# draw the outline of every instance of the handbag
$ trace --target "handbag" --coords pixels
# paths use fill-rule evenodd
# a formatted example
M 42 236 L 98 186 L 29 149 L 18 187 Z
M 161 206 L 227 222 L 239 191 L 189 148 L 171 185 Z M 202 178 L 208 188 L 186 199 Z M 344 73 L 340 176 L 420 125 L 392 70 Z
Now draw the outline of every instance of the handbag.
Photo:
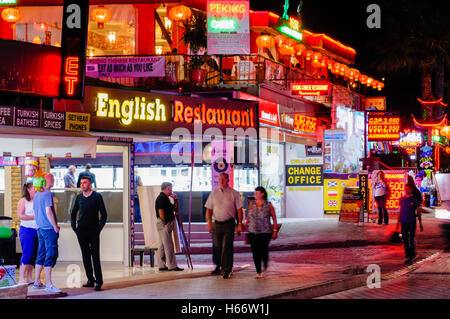
M 401 234 L 397 231 L 393 231 L 395 232 L 391 235 L 390 242 L 395 243 L 401 243 L 402 241 Z

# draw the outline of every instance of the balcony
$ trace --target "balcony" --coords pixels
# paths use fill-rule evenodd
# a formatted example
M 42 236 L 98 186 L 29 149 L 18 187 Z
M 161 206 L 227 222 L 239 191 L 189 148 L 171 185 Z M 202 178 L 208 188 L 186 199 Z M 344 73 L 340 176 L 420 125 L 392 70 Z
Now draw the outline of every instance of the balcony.
M 165 59 L 165 76 L 159 77 L 97 77 L 98 80 L 114 83 L 125 86 L 149 90 L 172 90 L 188 92 L 220 90 L 227 90 L 232 89 L 250 91 L 255 87 L 263 85 L 290 95 L 290 89 L 291 83 L 301 80 L 310 80 L 319 79 L 326 80 L 331 84 L 346 88 L 357 94 L 365 95 L 366 87 L 357 82 L 352 84 L 348 80 L 340 76 L 333 74 L 327 70 L 322 70 L 323 74 L 312 74 L 298 64 L 294 65 L 280 63 L 260 55 L 212 56 L 205 56 L 205 61 L 202 67 L 205 71 L 204 78 L 197 83 L 190 78 L 188 66 L 193 56 L 181 54 L 166 54 Z M 113 57 L 95 57 L 98 58 L 106 58 L 112 62 L 116 59 L 139 57 L 145 56 L 123 56 Z M 320 99 L 316 98 L 317 102 L 331 106 L 330 98 Z

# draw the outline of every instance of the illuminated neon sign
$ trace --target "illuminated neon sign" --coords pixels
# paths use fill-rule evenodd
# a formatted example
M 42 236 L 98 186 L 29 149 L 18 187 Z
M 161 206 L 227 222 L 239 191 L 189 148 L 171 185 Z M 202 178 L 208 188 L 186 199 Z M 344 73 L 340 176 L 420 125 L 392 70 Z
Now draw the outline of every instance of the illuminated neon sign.
M 418 147 L 422 146 L 423 142 L 423 137 L 422 133 L 416 130 L 413 130 L 407 129 L 400 133 L 400 138 L 397 144 L 402 147 L 411 148 Z
M 298 114 L 295 114 L 294 121 L 294 130 L 299 131 L 315 134 L 316 130 L 316 126 L 317 120 L 316 118 Z
M 65 71 L 64 80 L 66 83 L 66 91 L 65 91 L 69 96 L 73 96 L 74 92 L 74 86 L 79 80 L 78 76 L 79 74 L 79 58 L 77 57 L 67 57 L 65 61 Z
M 400 127 L 401 125 L 399 116 L 383 115 L 375 115 L 369 114 L 368 125 L 368 141 L 394 141 L 399 140 L 400 136 Z
M 98 92 L 96 98 L 96 117 L 113 118 L 119 119 L 120 122 L 125 125 L 130 125 L 133 120 L 150 121 L 166 121 L 166 108 L 158 98 L 151 102 L 145 100 L 145 97 L 134 97 L 134 98 L 121 101 L 109 98 L 109 94 Z
M 281 26 L 279 30 L 282 33 L 290 37 L 295 39 L 296 40 L 301 41 L 302 39 L 302 33 L 299 32 L 295 30 L 290 28 L 287 26 Z
M 292 17 L 289 17 L 289 27 L 294 30 L 299 31 L 300 31 L 300 21 Z
M 304 82 L 306 83 L 293 83 L 291 86 L 291 92 L 293 95 L 308 96 L 328 96 L 330 87 L 328 83 L 321 83 L 317 82 L 309 83 Z
M 242 14 L 246 13 L 246 4 L 240 3 L 225 4 L 223 3 L 209 3 L 209 11 L 213 13 L 217 13 L 230 15 L 235 14 Z
M 192 123 L 197 120 L 202 122 L 203 124 L 214 125 L 240 126 L 243 127 L 254 127 L 254 113 L 253 109 L 245 110 L 235 110 L 224 108 L 207 108 L 202 102 L 201 106 L 191 106 L 185 105 L 182 101 L 174 100 L 174 122 L 183 123 Z
M 215 20 L 217 19 L 212 19 L 210 22 L 210 28 L 215 31 L 225 31 L 223 32 L 230 31 L 235 31 L 237 28 L 237 24 L 235 20 L 233 19 L 223 19 Z
M 0 0 L 0 5 L 12 5 L 17 3 L 17 0 Z
M 390 195 L 386 202 L 386 209 L 391 212 L 398 212 L 400 209 L 400 200 L 404 195 L 405 185 L 407 181 L 407 173 L 402 171 L 398 172 L 399 171 L 385 171 L 385 178 L 387 182 L 388 186 L 390 190 Z M 373 200 L 373 210 L 376 210 L 378 208 L 377 203 Z M 378 171 L 374 171 L 372 176 L 375 176 Z

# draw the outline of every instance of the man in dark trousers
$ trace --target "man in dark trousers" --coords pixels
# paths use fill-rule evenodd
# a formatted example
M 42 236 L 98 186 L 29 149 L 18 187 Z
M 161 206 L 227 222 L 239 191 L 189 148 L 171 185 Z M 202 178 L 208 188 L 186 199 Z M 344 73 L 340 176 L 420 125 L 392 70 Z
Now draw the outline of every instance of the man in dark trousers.
M 77 196 L 71 215 L 71 225 L 77 236 L 80 246 L 85 270 L 88 281 L 83 287 L 95 287 L 95 291 L 100 291 L 103 283 L 102 271 L 100 261 L 100 233 L 106 222 L 107 218 L 107 214 L 102 196 L 98 193 L 92 190 L 92 183 L 89 176 L 83 176 L 80 184 L 82 193 Z M 95 280 L 93 273 L 93 267 L 95 274 Z M 78 211 L 78 219 L 77 216 Z
M 85 171 L 81 172 L 78 177 L 77 186 L 77 188 L 80 188 L 81 180 L 82 178 L 86 176 L 90 177 L 91 183 L 93 184 L 94 188 L 97 188 L 97 184 L 95 178 L 95 174 L 90 171 L 90 170 L 92 167 L 92 165 L 88 163 L 85 167 Z

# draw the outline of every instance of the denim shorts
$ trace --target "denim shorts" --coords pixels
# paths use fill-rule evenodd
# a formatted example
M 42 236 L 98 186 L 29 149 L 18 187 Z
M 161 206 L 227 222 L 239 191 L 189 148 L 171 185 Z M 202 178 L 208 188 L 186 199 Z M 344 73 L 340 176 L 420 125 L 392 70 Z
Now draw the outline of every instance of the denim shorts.
M 58 245 L 57 241 L 58 241 L 59 234 L 52 229 L 38 229 L 38 235 L 39 245 L 36 262 L 37 265 L 42 265 L 45 267 L 54 267 L 56 263 L 58 256 Z
M 26 265 L 34 265 L 36 260 L 38 247 L 38 237 L 36 229 L 27 227 L 21 226 L 19 232 L 19 236 L 22 249 L 21 264 Z

